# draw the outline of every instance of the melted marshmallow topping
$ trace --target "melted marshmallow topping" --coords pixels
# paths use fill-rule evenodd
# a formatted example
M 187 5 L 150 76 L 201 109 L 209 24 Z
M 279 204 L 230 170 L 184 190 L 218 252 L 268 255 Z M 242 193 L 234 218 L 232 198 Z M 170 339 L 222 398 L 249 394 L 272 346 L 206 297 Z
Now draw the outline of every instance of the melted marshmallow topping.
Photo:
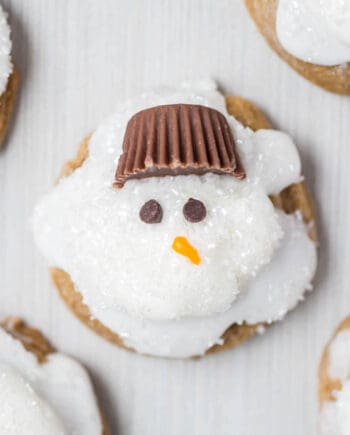
M 64 355 L 56 353 L 49 355 L 46 362 L 39 364 L 33 354 L 25 350 L 21 343 L 0 328 L 0 433 L 11 435 L 68 435 L 81 433 L 88 435 L 99 435 L 103 432 L 100 416 L 89 377 L 81 365 Z
M 33 224 L 36 241 L 50 263 L 67 271 L 95 317 L 123 336 L 126 342 L 142 352 L 170 356 L 187 356 L 204 352 L 234 320 L 242 322 L 254 318 L 253 313 L 258 311 L 261 321 L 271 321 L 280 317 L 295 305 L 310 282 L 315 268 L 315 247 L 308 238 L 305 226 L 294 216 L 287 218 L 289 225 L 268 199 L 268 194 L 277 193 L 291 183 L 300 180 L 300 160 L 294 144 L 288 136 L 280 132 L 264 130 L 255 133 L 242 127 L 233 117 L 227 116 L 248 176 L 243 182 L 228 176 L 211 174 L 129 180 L 122 189 L 113 189 L 112 183 L 126 125 L 132 114 L 143 108 L 163 104 L 184 103 L 205 105 L 226 113 L 224 98 L 216 90 L 213 83 L 190 87 L 184 86 L 177 90 L 165 90 L 146 94 L 121 106 L 114 115 L 96 130 L 89 143 L 89 156 L 85 163 L 69 177 L 62 180 L 41 202 L 35 210 Z M 251 293 L 250 289 L 273 260 L 279 249 L 283 250 L 287 240 L 298 240 L 300 237 L 303 245 L 294 257 L 303 259 L 297 268 L 286 268 L 288 273 L 278 285 L 283 288 L 280 304 L 272 305 L 277 299 L 272 286 L 264 289 L 265 306 L 257 299 L 249 302 L 247 312 L 239 311 L 233 316 L 226 315 Z M 162 206 L 163 216 L 160 223 L 148 225 L 139 219 L 140 208 L 151 199 L 156 200 Z M 190 197 L 199 200 L 205 205 L 207 214 L 201 222 L 195 223 L 187 221 L 181 210 Z M 198 253 L 201 260 L 200 264 L 195 265 L 172 249 L 173 242 L 178 236 L 185 237 Z M 192 321 L 202 323 L 201 333 L 191 340 L 182 325 Z M 172 337 L 164 348 L 162 342 L 167 334 Z M 222 316 L 222 322 L 212 321 L 216 316 Z
M 126 345 L 141 353 L 167 357 L 185 358 L 195 355 L 201 355 L 209 348 L 215 344 L 220 344 L 222 335 L 229 326 L 233 324 L 268 322 L 278 321 L 302 299 L 305 289 L 311 289 L 310 284 L 316 265 L 315 246 L 307 236 L 303 222 L 296 215 L 289 216 L 282 212 L 277 212 L 278 220 L 285 235 L 270 263 L 262 269 L 255 279 L 251 280 L 243 292 L 227 311 L 204 317 L 188 317 L 178 320 L 158 321 L 134 318 L 122 311 L 116 313 L 115 309 L 106 308 L 103 312 L 103 322 L 113 330 L 118 332 Z
M 333 402 L 327 402 L 323 405 L 321 413 L 321 431 L 322 435 L 348 435 L 350 432 L 350 329 L 345 329 L 337 334 L 329 349 L 329 374 L 332 379 L 339 379 L 342 384 L 341 390 L 333 392 L 336 400 Z
M 72 278 L 85 293 L 85 302 L 102 313 L 106 306 L 119 306 L 135 317 L 155 319 L 173 319 L 188 316 L 205 316 L 227 310 L 236 298 L 245 281 L 255 276 L 262 266 L 269 262 L 282 234 L 272 205 L 265 193 L 253 184 L 237 181 L 231 177 L 218 175 L 165 177 L 128 181 L 123 189 L 116 190 L 109 186 L 93 172 L 89 174 L 84 170 L 74 177 L 64 180 L 54 194 L 47 197 L 45 207 L 38 210 L 37 218 L 41 228 L 37 240 L 48 248 L 46 252 L 51 262 L 70 272 Z M 143 204 L 154 197 L 162 206 L 163 214 L 162 223 L 147 225 L 139 217 L 139 211 Z M 201 223 L 189 223 L 181 211 L 189 198 L 197 198 L 205 204 L 208 215 Z M 199 253 L 202 262 L 196 267 L 188 258 L 176 253 L 171 247 L 177 236 L 184 236 Z M 62 257 L 57 258 L 57 247 L 62 236 L 70 246 L 66 245 Z M 79 232 L 73 240 L 68 241 L 67 236 L 73 230 Z M 86 194 L 86 182 L 89 182 L 89 199 Z M 46 245 L 48 233 L 53 243 Z M 65 197 L 65 212 L 60 211 Z M 83 222 L 80 216 L 87 216 Z
M 29 383 L 22 377 L 18 371 L 7 365 L 0 364 L 0 398 L 1 402 L 0 419 L 0 427 L 1 433 L 5 433 L 8 435 L 23 434 L 32 435 L 46 435 L 48 434 L 57 435 L 66 433 L 62 422 L 48 404 L 38 396 Z
M 286 50 L 296 57 L 304 61 L 316 64 L 330 66 L 344 63 L 350 61 L 350 0 L 279 0 L 276 21 L 276 30 L 279 41 Z

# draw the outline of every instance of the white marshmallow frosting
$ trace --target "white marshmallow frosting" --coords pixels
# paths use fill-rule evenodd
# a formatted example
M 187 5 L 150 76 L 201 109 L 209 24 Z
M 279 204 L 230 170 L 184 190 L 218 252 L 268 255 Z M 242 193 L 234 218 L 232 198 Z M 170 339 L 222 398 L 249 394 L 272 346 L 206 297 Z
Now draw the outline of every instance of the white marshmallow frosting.
M 310 63 L 329 66 L 341 64 L 350 61 L 350 0 L 278 0 L 278 5 L 276 21 L 276 31 L 279 41 L 286 50 L 296 57 L 302 60 Z
M 321 412 L 321 431 L 322 435 L 346 435 L 350 434 L 350 329 L 345 329 L 338 333 L 329 348 L 329 376 L 333 379 L 340 379 L 342 386 L 341 390 L 333 392 L 336 400 L 332 402 L 327 402 L 323 404 Z
M 72 175 L 62 180 L 36 207 L 33 222 L 35 238 L 39 247 L 51 264 L 68 272 L 94 317 L 122 336 L 125 343 L 140 352 L 171 357 L 185 357 L 202 353 L 219 340 L 225 329 L 233 323 L 273 321 L 279 319 L 301 299 L 313 276 L 316 264 L 316 248 L 307 235 L 307 229 L 297 215 L 288 216 L 273 207 L 267 194 L 277 193 L 290 184 L 300 180 L 300 160 L 293 141 L 283 133 L 270 130 L 261 130 L 255 133 L 245 128 L 226 112 L 224 99 L 213 82 L 182 86 L 177 90 L 166 89 L 145 94 L 120 106 L 115 114 L 96 130 L 89 142 L 89 158 Z M 227 115 L 248 177 L 242 182 L 226 175 L 211 174 L 153 178 L 127 181 L 122 189 L 113 189 L 112 184 L 127 122 L 134 113 L 147 107 L 173 103 L 200 104 L 214 108 Z M 182 206 L 191 197 L 201 200 L 207 208 L 207 217 L 200 223 L 188 223 L 182 214 Z M 147 225 L 139 219 L 139 208 L 149 199 L 156 199 L 162 206 L 163 218 L 160 224 Z M 197 266 L 171 249 L 175 236 L 185 236 L 198 251 L 202 261 Z
M 2 95 L 5 90 L 7 85 L 8 79 L 12 71 L 13 67 L 11 60 L 11 53 L 12 45 L 10 37 L 10 29 L 7 20 L 7 16 L 0 4 L 0 95 Z
M 76 435 L 80 434 L 89 435 L 102 435 L 102 426 L 99 412 L 89 377 L 82 366 L 67 356 L 56 353 L 49 355 L 46 362 L 40 364 L 32 353 L 25 350 L 22 343 L 0 328 L 0 433 L 8 435 Z

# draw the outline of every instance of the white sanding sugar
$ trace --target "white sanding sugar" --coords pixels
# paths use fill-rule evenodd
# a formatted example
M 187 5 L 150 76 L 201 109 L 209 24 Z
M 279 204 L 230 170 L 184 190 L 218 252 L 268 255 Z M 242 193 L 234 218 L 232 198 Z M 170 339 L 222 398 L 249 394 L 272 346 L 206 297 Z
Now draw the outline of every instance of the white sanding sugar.
M 316 64 L 332 66 L 350 61 L 350 0 L 279 0 L 276 21 L 276 30 L 278 38 L 283 47 L 292 54 L 302 60 Z
M 0 397 L 1 401 L 0 418 L 0 432 L 9 435 L 18 435 L 22 434 L 33 435 L 45 435 L 49 434 L 56 435 L 62 435 L 66 433 L 63 424 L 50 406 L 43 400 L 39 397 L 27 381 L 15 370 L 9 366 L 0 363 Z
M 0 96 L 5 90 L 7 85 L 8 79 L 12 71 L 13 67 L 11 60 L 11 55 L 12 44 L 10 38 L 10 29 L 7 20 L 7 15 L 4 11 L 0 5 Z
M 235 120 L 233 124 L 236 143 L 242 157 L 244 167 L 248 168 L 248 182 L 260 185 L 269 194 L 275 195 L 281 192 L 287 186 L 301 180 L 301 164 L 298 152 L 290 136 L 283 132 L 279 131 L 262 129 L 255 132 L 247 128 L 245 128 Z
M 216 91 L 215 83 L 209 82 L 183 86 L 176 90 L 162 90 L 145 94 L 120 106 L 115 114 L 95 131 L 89 143 L 89 156 L 81 168 L 59 183 L 36 207 L 33 222 L 34 234 L 39 247 L 52 265 L 62 268 L 70 274 L 77 289 L 81 292 L 93 315 L 105 323 L 111 318 L 127 313 L 134 318 L 160 320 L 210 316 L 227 311 L 234 306 L 238 295 L 246 292 L 260 270 L 272 260 L 284 234 L 277 215 L 267 195 L 278 191 L 300 179 L 300 160 L 294 144 L 287 135 L 269 130 L 255 133 L 242 127 L 233 117 L 228 116 L 247 175 L 243 182 L 232 177 L 209 174 L 202 176 L 195 175 L 128 181 L 122 189 L 114 189 L 112 185 L 126 125 L 131 116 L 141 109 L 162 104 L 185 103 L 206 105 L 226 114 L 224 97 Z M 163 220 L 160 224 L 148 225 L 139 220 L 139 208 L 150 199 L 156 199 L 163 207 Z M 207 208 L 207 217 L 200 223 L 189 223 L 182 214 L 182 206 L 191 197 L 201 200 Z M 198 266 L 176 253 L 171 247 L 175 236 L 185 236 L 198 251 L 202 261 Z M 288 284 L 292 279 L 283 285 L 289 301 L 283 309 L 283 314 L 296 304 L 309 281 L 297 289 Z M 313 250 L 311 257 L 300 251 L 308 280 L 312 278 L 315 246 L 309 241 Z M 301 223 L 303 235 L 307 239 L 305 226 Z M 280 317 L 281 313 L 274 313 L 273 317 Z
M 51 262 L 69 272 L 78 289 L 83 292 L 85 303 L 93 305 L 96 313 L 106 305 L 123 307 L 133 316 L 157 319 L 168 319 L 186 316 L 205 316 L 228 309 L 247 279 L 255 275 L 262 265 L 268 263 L 282 235 L 272 204 L 260 188 L 233 179 L 229 176 L 214 175 L 153 178 L 126 182 L 124 189 L 116 190 L 100 181 L 95 172 L 85 168 L 62 182 L 53 195 L 49 195 L 37 210 L 36 221 L 38 226 L 37 239 Z M 201 223 L 188 223 L 181 212 L 188 198 L 196 198 L 202 201 L 207 209 L 207 217 Z M 151 225 L 144 224 L 139 217 L 139 210 L 144 203 L 152 198 L 157 200 L 163 208 L 162 223 Z M 199 266 L 192 264 L 187 258 L 176 253 L 171 247 L 176 236 L 185 236 L 198 251 L 202 261 Z
M 0 328 L 0 399 L 1 403 L 0 416 L 0 433 L 12 435 L 52 435 L 63 435 L 83 433 L 87 435 L 100 435 L 102 431 L 102 425 L 99 411 L 89 377 L 83 367 L 75 361 L 64 355 L 56 353 L 49 355 L 45 363 L 39 364 L 33 354 L 25 350 L 22 344 Z M 80 406 L 83 397 L 84 405 Z
M 252 324 L 263 322 L 269 323 L 279 320 L 302 299 L 305 289 L 309 284 L 314 274 L 316 266 L 316 253 L 314 243 L 308 238 L 304 223 L 294 216 L 278 211 L 277 214 L 279 223 L 285 235 L 270 263 L 261 269 L 256 278 L 250 281 L 246 288 L 227 311 L 206 317 L 188 317 L 177 320 L 160 321 L 134 318 L 124 312 L 117 312 L 107 307 L 99 315 L 107 326 L 120 334 L 127 345 L 142 353 L 168 357 L 176 357 L 181 358 L 200 355 L 217 342 L 227 328 L 234 323 L 239 324 L 245 322 Z

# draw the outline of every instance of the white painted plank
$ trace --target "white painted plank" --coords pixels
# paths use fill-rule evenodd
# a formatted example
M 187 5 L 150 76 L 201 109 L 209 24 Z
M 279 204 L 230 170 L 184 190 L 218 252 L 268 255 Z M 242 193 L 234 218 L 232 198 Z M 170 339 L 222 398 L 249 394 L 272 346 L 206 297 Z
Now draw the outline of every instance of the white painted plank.
M 79 358 L 91 371 L 114 434 L 131 435 L 180 434 L 291 435 L 316 434 L 317 405 L 316 396 L 316 372 L 321 349 L 334 327 L 350 310 L 350 250 L 348 241 L 350 237 L 349 174 L 350 99 L 325 92 L 298 76 L 267 47 L 246 13 L 242 0 L 69 0 L 1 0 L 11 17 L 16 61 L 22 74 L 22 88 L 13 127 L 5 150 L 0 153 L 0 315 L 17 314 L 44 331 L 58 348 Z M 197 361 L 168 361 L 129 354 L 103 341 L 78 322 L 64 306 L 49 281 L 46 265 L 34 246 L 29 227 L 29 219 L 35 202 L 53 183 L 63 162 L 75 153 L 78 142 L 114 109 L 119 100 L 161 84 L 208 76 L 216 78 L 225 92 L 249 97 L 267 111 L 276 126 L 292 134 L 299 144 L 307 178 L 317 201 L 321 239 L 320 262 L 315 291 L 284 323 L 272 327 L 265 336 L 255 339 L 235 350 Z

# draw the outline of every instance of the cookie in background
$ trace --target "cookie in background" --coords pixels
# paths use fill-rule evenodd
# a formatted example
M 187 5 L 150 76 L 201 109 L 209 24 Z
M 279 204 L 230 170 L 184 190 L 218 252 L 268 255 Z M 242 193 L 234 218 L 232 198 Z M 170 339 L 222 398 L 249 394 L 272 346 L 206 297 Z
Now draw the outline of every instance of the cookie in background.
M 19 85 L 19 75 L 12 61 L 11 55 L 12 49 L 12 44 L 10 36 L 10 27 L 8 23 L 7 14 L 0 4 L 0 149 L 4 141 L 10 122 L 14 107 L 16 97 Z
M 10 435 L 56 435 L 80 433 L 86 435 L 108 435 L 108 429 L 100 411 L 88 373 L 77 361 L 63 354 L 56 352 L 40 331 L 26 325 L 19 318 L 9 318 L 0 323 L 0 399 L 1 403 L 0 422 L 0 433 Z
M 326 346 L 322 355 L 319 368 L 319 391 L 320 413 L 320 431 L 321 435 L 348 435 L 350 432 L 350 316 L 343 320 L 336 330 L 334 335 Z
M 350 0 L 245 0 L 246 6 L 258 29 L 273 50 L 296 71 L 307 79 L 329 91 L 341 94 L 350 95 Z

